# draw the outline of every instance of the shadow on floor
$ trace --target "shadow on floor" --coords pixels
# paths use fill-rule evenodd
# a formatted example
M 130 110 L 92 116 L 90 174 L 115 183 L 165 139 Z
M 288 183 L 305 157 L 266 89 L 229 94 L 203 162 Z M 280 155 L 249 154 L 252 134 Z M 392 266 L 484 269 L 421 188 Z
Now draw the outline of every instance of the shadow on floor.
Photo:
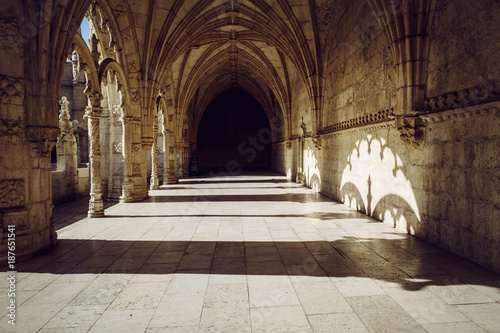
M 338 241 L 285 242 L 169 241 L 82 240 L 76 239 L 61 239 L 58 246 L 40 257 L 18 264 L 18 272 L 29 272 L 59 274 L 171 274 L 175 273 L 194 274 L 283 275 L 317 277 L 365 277 L 400 286 L 408 290 L 419 290 L 428 285 L 448 285 L 467 284 L 488 285 L 489 281 L 500 281 L 500 276 L 458 257 L 418 241 L 378 239 L 364 240 L 345 238 Z M 378 248 L 384 254 L 385 249 L 392 248 L 389 257 L 375 252 Z M 406 241 L 407 249 L 393 248 L 402 241 Z

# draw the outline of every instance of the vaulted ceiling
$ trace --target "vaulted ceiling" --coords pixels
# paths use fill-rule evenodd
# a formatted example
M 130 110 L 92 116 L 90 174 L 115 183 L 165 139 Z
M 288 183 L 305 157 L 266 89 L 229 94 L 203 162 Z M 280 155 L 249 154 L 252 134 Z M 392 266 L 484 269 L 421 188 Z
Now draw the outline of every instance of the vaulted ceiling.
M 194 118 L 199 119 L 204 109 L 219 93 L 232 86 L 239 86 L 254 96 L 269 114 L 278 107 L 283 113 L 290 112 L 292 93 L 291 86 L 294 81 L 301 82 L 308 95 L 313 110 L 318 109 L 321 103 L 322 61 L 322 51 L 328 32 L 328 24 L 336 2 L 328 0 L 122 0 L 93 1 L 93 14 L 100 13 L 96 27 L 118 32 L 111 38 L 118 47 L 119 57 L 130 77 L 143 82 L 154 82 L 155 88 L 142 92 L 152 99 L 156 88 L 166 87 L 166 95 L 172 106 L 185 112 L 189 109 L 195 110 Z

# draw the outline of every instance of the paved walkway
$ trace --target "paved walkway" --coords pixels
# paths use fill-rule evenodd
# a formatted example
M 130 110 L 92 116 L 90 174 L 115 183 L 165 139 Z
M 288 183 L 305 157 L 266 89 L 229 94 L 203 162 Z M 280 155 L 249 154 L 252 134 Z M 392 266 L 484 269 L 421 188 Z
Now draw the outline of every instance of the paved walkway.
M 312 332 L 500 332 L 500 276 L 492 273 L 397 230 L 278 176 L 241 176 L 228 179 L 216 178 L 188 179 L 152 192 L 148 201 L 108 206 L 105 218 L 91 219 L 85 218 L 86 200 L 55 208 L 56 221 L 60 224 L 58 248 L 21 265 L 17 277 L 17 326 L 10 326 L 4 316 L 0 322 L 0 332 Z M 5 273 L 1 273 L 0 310 L 5 315 L 8 303 Z

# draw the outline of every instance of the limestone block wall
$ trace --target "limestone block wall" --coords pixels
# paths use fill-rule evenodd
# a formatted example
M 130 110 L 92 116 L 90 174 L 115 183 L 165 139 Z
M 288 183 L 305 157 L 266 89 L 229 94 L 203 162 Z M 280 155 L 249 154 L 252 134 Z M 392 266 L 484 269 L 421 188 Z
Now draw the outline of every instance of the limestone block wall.
M 52 172 L 52 202 L 55 204 L 66 202 L 74 199 L 80 197 L 88 196 L 90 192 L 89 174 L 89 170 L 87 166 L 87 168 L 78 168 L 78 182 L 75 187 L 73 181 L 70 176 L 69 178 L 65 171 L 61 170 Z
M 296 179 L 298 170 L 302 167 L 306 185 L 388 224 L 412 234 L 500 273 L 500 104 L 498 100 L 500 75 L 497 59 L 499 52 L 500 29 L 493 23 L 500 13 L 498 1 L 438 1 L 431 35 L 427 79 L 426 106 L 420 113 L 425 125 L 423 143 L 417 147 L 404 143 L 390 115 L 396 106 L 395 74 L 383 32 L 371 23 L 377 22 L 364 1 L 354 1 L 345 9 L 337 22 L 335 41 L 330 42 L 325 63 L 325 83 L 321 141 L 321 149 L 317 149 L 312 138 L 306 137 L 300 146 L 300 128 L 296 125 L 303 116 L 307 127 L 310 108 L 307 99 L 295 97 L 292 106 L 294 112 L 291 149 L 287 149 L 285 143 L 273 144 L 273 168 L 283 174 L 293 169 L 291 178 Z
M 430 35 L 431 42 L 429 54 L 427 96 L 435 96 L 450 92 L 471 88 L 488 80 L 500 78 L 500 66 L 498 66 L 498 55 L 500 51 L 500 27 L 496 23 L 500 14 L 500 2 L 493 0 L 472 1 L 462 0 L 437 1 L 434 23 Z

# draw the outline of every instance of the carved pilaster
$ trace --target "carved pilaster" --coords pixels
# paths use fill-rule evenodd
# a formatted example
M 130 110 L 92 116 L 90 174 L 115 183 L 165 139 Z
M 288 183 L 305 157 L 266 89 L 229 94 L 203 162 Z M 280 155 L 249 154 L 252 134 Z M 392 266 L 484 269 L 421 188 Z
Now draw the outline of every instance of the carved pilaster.
M 91 182 L 91 189 L 88 216 L 91 217 L 100 217 L 104 216 L 104 212 L 101 188 L 101 175 L 100 171 L 101 167 L 100 138 L 100 131 L 99 127 L 100 123 L 100 117 L 102 113 L 102 108 L 93 106 L 87 110 L 89 141 L 90 172 Z
M 151 173 L 150 184 L 150 189 L 153 190 L 159 189 L 158 165 L 158 156 L 159 150 L 158 152 L 157 135 L 158 130 L 155 126 L 153 133 L 154 131 L 154 134 L 151 152 L 152 169 Z

